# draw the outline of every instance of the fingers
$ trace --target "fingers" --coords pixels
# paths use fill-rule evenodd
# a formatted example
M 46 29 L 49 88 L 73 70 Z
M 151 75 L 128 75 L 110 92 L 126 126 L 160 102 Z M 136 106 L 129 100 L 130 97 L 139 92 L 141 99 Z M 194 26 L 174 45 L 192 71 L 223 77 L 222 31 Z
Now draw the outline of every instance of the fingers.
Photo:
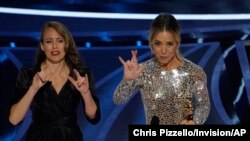
M 137 50 L 132 50 L 131 53 L 132 55 L 131 62 L 136 63 L 137 63 Z
M 76 87 L 77 85 L 76 81 L 70 76 L 68 76 L 68 78 L 72 84 Z
M 81 80 L 80 79 L 77 83 L 78 87 L 81 87 L 83 84 L 88 82 L 88 76 L 86 72 L 85 77 L 82 77 Z
M 39 78 L 42 83 L 45 83 L 46 82 L 46 78 L 45 80 L 44 76 L 42 72 L 40 72 L 36 74 Z
M 70 81 L 74 86 L 74 87 L 78 88 L 82 86 L 84 80 L 75 80 L 70 76 L 68 76 L 68 78 Z
M 81 83 L 85 80 L 85 78 L 81 76 L 79 72 L 75 69 L 74 68 L 74 72 L 77 78 L 77 82 L 79 80 L 81 80 L 80 84 Z M 86 78 L 87 74 L 87 72 L 85 75 Z
M 86 72 L 85 77 L 86 81 L 88 81 L 88 74 Z
M 126 63 L 119 55 L 119 59 L 122 64 L 123 64 L 124 68 L 125 71 L 130 70 L 128 71 L 135 70 L 138 68 L 137 54 L 137 50 L 132 50 L 131 53 L 132 55 L 131 60 L 127 60 Z
M 80 88 L 83 84 L 85 80 L 84 76 L 81 80 L 77 81 L 78 88 L 79 86 Z
M 48 67 L 49 66 L 44 66 L 43 70 L 42 68 L 40 72 L 38 72 L 39 77 L 42 83 L 44 83 L 48 81 L 48 79 L 49 81 L 52 76 L 53 78 L 54 73 L 53 72 L 45 73 L 45 71 Z
M 118 57 L 121 63 L 122 63 L 125 67 L 126 63 L 123 59 L 123 58 L 119 56 L 120 57 Z
M 138 68 L 137 53 L 137 50 L 132 50 L 131 53 L 132 55 L 130 67 L 136 69 Z
M 127 62 L 131 62 L 129 60 L 125 62 L 119 55 L 119 59 L 120 61 L 123 65 L 125 71 L 127 71 L 129 68 L 129 64 L 131 64 Z
M 131 51 L 132 57 L 130 61 L 133 63 L 137 63 L 137 50 L 133 50 Z M 126 65 L 126 63 L 123 59 L 123 58 L 119 56 L 119 58 L 120 62 L 124 65 Z
M 53 75 L 53 73 L 51 73 L 46 76 L 45 76 L 43 72 L 40 72 L 37 74 L 42 83 L 44 83 L 48 81 L 49 79 L 50 81 L 50 79 Z
M 80 74 L 78 73 L 79 74 L 75 74 L 80 76 L 77 76 L 77 79 L 76 80 L 70 76 L 68 76 L 68 78 L 75 87 L 80 87 L 84 84 L 88 84 L 88 76 L 89 75 L 85 74 L 85 77 L 81 77 Z
M 74 72 L 77 78 L 77 79 L 81 77 L 79 72 L 75 69 L 74 68 Z
M 132 61 L 128 60 L 126 62 L 125 70 L 131 70 L 132 68 L 131 62 Z

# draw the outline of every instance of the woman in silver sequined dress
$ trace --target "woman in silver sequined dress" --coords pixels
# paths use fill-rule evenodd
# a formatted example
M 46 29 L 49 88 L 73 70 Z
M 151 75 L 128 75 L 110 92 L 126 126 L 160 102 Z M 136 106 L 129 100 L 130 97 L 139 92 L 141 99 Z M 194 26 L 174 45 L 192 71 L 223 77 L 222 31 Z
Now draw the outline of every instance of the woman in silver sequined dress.
M 139 65 L 137 59 L 137 51 L 132 49 L 131 53 L 132 55 L 131 60 L 124 61 L 120 56 L 119 59 L 123 65 L 124 69 L 124 77 L 116 89 L 113 98 L 115 104 L 122 104 L 129 100 L 130 96 L 134 94 L 140 90 L 145 112 L 146 120 L 146 124 L 154 124 L 151 122 L 157 122 L 157 124 L 174 125 L 182 124 L 187 125 L 200 124 L 204 124 L 209 114 L 210 108 L 209 94 L 207 88 L 207 78 L 203 69 L 189 60 L 182 57 L 179 51 L 179 48 L 181 40 L 181 33 L 179 24 L 173 15 L 166 13 L 160 13 L 153 21 L 151 25 L 149 41 L 150 47 L 153 53 L 153 57 Z

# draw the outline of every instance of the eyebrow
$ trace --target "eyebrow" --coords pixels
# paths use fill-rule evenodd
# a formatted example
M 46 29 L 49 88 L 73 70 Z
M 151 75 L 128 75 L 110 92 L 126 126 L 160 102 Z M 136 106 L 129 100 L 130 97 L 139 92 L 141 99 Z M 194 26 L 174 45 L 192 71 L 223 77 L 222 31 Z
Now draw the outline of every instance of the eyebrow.
M 58 39 L 65 39 L 62 37 L 57 37 L 59 38 L 55 38 Z M 48 38 L 43 38 L 46 39 L 54 39 L 50 37 Z

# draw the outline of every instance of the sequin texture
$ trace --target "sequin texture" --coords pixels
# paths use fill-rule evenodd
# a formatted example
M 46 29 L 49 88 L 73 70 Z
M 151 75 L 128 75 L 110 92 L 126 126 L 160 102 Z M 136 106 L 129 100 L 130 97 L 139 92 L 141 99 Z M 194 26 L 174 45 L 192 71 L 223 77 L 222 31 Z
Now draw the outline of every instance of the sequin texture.
M 150 124 L 151 120 L 153 116 L 157 116 L 159 119 L 159 124 L 170 125 L 177 125 L 181 123 L 181 121 L 185 119 L 186 115 L 186 107 L 192 108 L 193 114 L 193 119 L 196 124 L 204 124 L 208 116 L 210 109 L 210 105 L 209 96 L 207 88 L 207 78 L 205 73 L 203 69 L 197 65 L 186 59 L 183 59 L 183 63 L 178 67 L 170 71 L 166 71 L 161 68 L 155 60 L 156 59 L 152 58 L 145 62 L 143 62 L 147 64 L 147 67 L 140 75 L 136 80 L 127 80 L 123 79 L 117 87 L 114 94 L 113 99 L 115 104 L 122 104 L 128 101 L 129 97 L 139 91 L 140 91 L 141 96 L 144 107 L 145 114 L 146 118 L 146 124 Z M 187 105 L 188 102 L 191 105 Z

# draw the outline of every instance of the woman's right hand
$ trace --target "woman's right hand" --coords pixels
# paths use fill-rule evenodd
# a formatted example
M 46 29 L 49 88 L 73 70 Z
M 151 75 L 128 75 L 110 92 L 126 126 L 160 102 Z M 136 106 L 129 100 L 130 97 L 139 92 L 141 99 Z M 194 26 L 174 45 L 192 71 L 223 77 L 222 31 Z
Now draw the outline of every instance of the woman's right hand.
M 34 75 L 31 87 L 35 90 L 37 91 L 44 85 L 46 81 L 42 78 L 40 73 L 42 72 L 38 72 Z
M 140 65 L 142 64 L 138 64 L 137 57 L 137 50 L 132 50 L 131 53 L 132 55 L 131 59 L 126 61 L 126 63 L 119 55 L 119 59 L 122 64 L 123 64 L 124 70 L 124 78 L 127 80 L 135 80 L 140 74 L 141 73 L 143 72 L 146 67 L 146 64 Z
M 31 87 L 36 91 L 38 91 L 47 81 L 48 83 L 49 78 L 54 74 L 50 73 L 46 76 L 44 70 L 40 70 L 42 71 L 38 72 L 34 75 Z

